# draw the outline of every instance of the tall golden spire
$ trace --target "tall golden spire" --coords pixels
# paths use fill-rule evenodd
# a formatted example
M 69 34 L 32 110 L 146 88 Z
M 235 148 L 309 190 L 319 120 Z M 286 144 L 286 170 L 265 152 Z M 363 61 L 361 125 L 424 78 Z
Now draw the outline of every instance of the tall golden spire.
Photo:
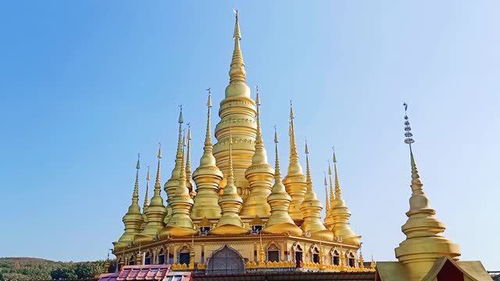
M 409 145 L 411 172 L 411 186 L 412 194 L 410 198 L 410 210 L 405 214 L 409 217 L 407 221 L 402 227 L 402 231 L 406 235 L 406 239 L 395 249 L 396 257 L 399 261 L 405 265 L 410 275 L 411 281 L 421 280 L 430 270 L 437 259 L 444 256 L 457 260 L 460 255 L 460 249 L 458 245 L 445 238 L 442 233 L 446 230 L 444 224 L 435 217 L 436 211 L 430 207 L 429 200 L 424 192 L 422 184 L 413 153 L 412 146 L 414 141 L 407 112 L 407 105 L 404 103 L 405 111 L 404 121 L 405 129 L 405 143 Z
M 303 215 L 301 211 L 301 205 L 305 195 L 307 189 L 306 184 L 305 178 L 300 165 L 299 160 L 295 139 L 295 130 L 294 119 L 295 119 L 292 102 L 290 101 L 289 131 L 290 146 L 290 150 L 288 172 L 286 176 L 283 181 L 287 191 L 290 195 L 292 199 L 289 212 L 293 220 L 299 225 L 301 224 L 303 219 Z
M 131 204 L 128 209 L 122 220 L 125 227 L 124 232 L 117 242 L 113 242 L 115 250 L 118 250 L 128 246 L 134 239 L 137 234 L 139 234 L 140 230 L 143 220 L 139 204 L 139 180 L 140 158 L 139 154 L 136 166 L 136 171 L 135 182 L 132 197 Z
M 357 246 L 361 245 L 361 236 L 355 234 L 349 224 L 349 218 L 351 215 L 348 208 L 345 203 L 341 195 L 341 190 L 337 166 L 337 160 L 335 151 L 333 148 L 333 161 L 335 177 L 335 195 L 331 212 L 333 219 L 333 230 L 336 237 L 341 238 L 344 243 L 351 244 Z
M 143 214 L 142 212 L 143 222 L 141 227 L 141 231 L 143 230 L 147 223 L 147 220 L 146 211 L 150 203 L 149 194 L 149 189 L 150 171 L 150 167 L 148 164 L 147 168 L 146 181 L 146 186 L 144 199 L 143 206 Z
M 185 146 L 188 136 L 187 131 L 184 136 L 180 135 L 179 139 L 181 145 L 177 147 L 180 148 L 180 165 L 179 177 L 177 181 L 177 185 L 173 188 L 169 203 L 172 210 L 171 216 L 163 229 L 159 232 L 159 237 L 163 239 L 169 236 L 189 236 L 195 234 L 194 226 L 189 213 L 193 203 L 187 184 L 186 173 L 186 165 L 185 163 L 187 155 Z M 182 124 L 182 112 L 181 110 L 179 121 L 178 119 L 179 124 Z M 178 131 L 182 134 L 182 130 Z
M 274 138 L 275 146 L 275 172 L 274 176 L 275 182 L 272 188 L 272 192 L 267 199 L 271 207 L 271 214 L 267 222 L 263 231 L 267 233 L 280 234 L 286 233 L 297 236 L 302 236 L 302 230 L 295 224 L 288 211 L 291 200 L 291 198 L 286 191 L 281 179 L 278 148 L 278 136 L 275 126 L 275 134 Z
M 173 196 L 174 198 L 175 191 L 180 184 L 180 179 L 184 164 L 183 146 L 184 144 L 182 134 L 183 129 L 182 125 L 184 121 L 183 116 L 182 104 L 179 108 L 179 114 L 177 122 L 178 122 L 178 137 L 176 155 L 174 167 L 172 170 L 170 179 L 164 184 L 164 189 L 167 194 L 167 198 L 168 204 L 167 208 L 168 212 L 164 219 L 165 225 L 169 220 L 172 213 L 172 205 L 171 207 L 172 200 Z
M 185 157 L 186 157 L 185 165 L 186 175 L 186 183 L 190 193 L 192 197 L 195 195 L 195 192 L 191 179 L 192 174 L 191 169 L 191 159 L 190 161 L 191 155 L 191 138 L 192 140 L 190 122 L 186 125 L 188 126 L 186 138 L 187 145 L 187 149 Z
M 218 221 L 216 227 L 210 232 L 214 234 L 242 234 L 250 232 L 245 227 L 239 215 L 243 202 L 242 198 L 238 195 L 236 186 L 235 185 L 232 163 L 232 143 L 231 132 L 229 132 L 230 136 L 229 141 L 229 169 L 228 173 L 227 184 L 223 189 L 223 193 L 220 197 L 219 202 L 222 212 L 222 216 Z
M 208 90 L 207 107 L 207 120 L 203 154 L 200 160 L 200 166 L 193 172 L 193 178 L 197 187 L 197 193 L 194 199 L 194 203 L 191 215 L 191 219 L 202 219 L 206 217 L 208 219 L 216 219 L 221 217 L 221 209 L 218 203 L 219 196 L 218 196 L 217 191 L 220 183 L 223 177 L 222 173 L 216 165 L 216 161 L 213 155 L 213 146 L 211 140 L 211 110 L 212 106 L 211 93 L 210 87 Z
M 150 204 L 149 191 L 150 172 L 150 167 L 148 164 L 147 168 L 146 181 L 146 186 L 144 200 L 143 207 L 144 213 L 145 211 L 149 205 Z
M 161 145 L 160 143 L 157 156 L 158 160 L 157 167 L 155 183 L 154 188 L 154 194 L 148 207 L 146 211 L 147 223 L 144 229 L 140 234 L 135 237 L 134 244 L 141 245 L 153 241 L 158 233 L 163 227 L 163 219 L 167 211 L 164 205 L 163 200 L 161 196 L 161 160 L 162 156 L 161 149 Z
M 215 131 L 215 136 L 218 140 L 214 146 L 213 153 L 219 167 L 227 178 L 229 168 L 228 161 L 228 137 L 229 139 L 228 131 L 230 127 L 232 131 L 233 145 L 233 169 L 235 180 L 235 184 L 239 190 L 244 199 L 248 193 L 247 187 L 248 183 L 245 177 L 245 171 L 251 164 L 255 148 L 256 132 L 257 134 L 255 118 L 256 110 L 255 101 L 251 98 L 250 89 L 246 83 L 246 71 L 240 44 L 241 38 L 241 33 L 239 25 L 239 16 L 236 10 L 234 34 L 234 49 L 229 72 L 230 81 L 225 91 L 225 98 L 221 101 L 220 106 L 219 115 L 221 119 L 217 125 Z M 221 184 L 223 186 L 226 184 L 224 180 Z
M 333 233 L 324 226 L 320 219 L 320 216 L 322 207 L 320 201 L 318 200 L 314 191 L 311 175 L 309 160 L 309 151 L 308 146 L 306 141 L 305 145 L 306 163 L 306 179 L 307 191 L 300 210 L 301 210 L 304 215 L 304 220 L 302 226 L 302 230 L 307 234 L 316 239 L 326 240 L 333 241 Z
M 333 175 L 332 173 L 331 164 L 329 160 L 328 161 L 328 169 L 329 185 L 330 203 L 330 208 L 333 208 L 334 204 L 335 197 L 334 192 L 333 177 L 332 179 Z
M 255 145 L 255 152 L 252 158 L 252 165 L 246 170 L 245 175 L 249 183 L 249 194 L 245 201 L 240 214 L 243 217 L 269 217 L 271 209 L 267 201 L 267 198 L 271 192 L 274 170 L 268 162 L 267 155 L 262 136 L 260 117 L 260 98 L 258 88 L 256 86 L 257 120 L 257 133 Z
M 240 44 L 241 37 L 241 33 L 239 23 L 239 17 L 238 12 L 239 11 L 235 10 L 235 25 L 233 37 L 234 41 L 234 47 L 232 59 L 229 73 L 230 79 L 230 83 L 237 82 L 246 82 L 246 75 L 245 64 L 244 62 Z
M 328 192 L 328 186 L 327 175 L 325 171 L 324 173 L 324 178 L 325 198 L 325 216 L 324 223 L 327 228 L 327 229 L 332 230 L 333 228 L 333 218 L 331 212 L 330 200 Z

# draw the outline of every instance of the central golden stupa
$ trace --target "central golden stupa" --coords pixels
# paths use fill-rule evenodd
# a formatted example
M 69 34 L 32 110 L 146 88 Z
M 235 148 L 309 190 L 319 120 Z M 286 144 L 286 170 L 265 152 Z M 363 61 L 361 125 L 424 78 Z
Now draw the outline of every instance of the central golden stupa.
M 147 175 L 146 192 L 142 212 L 139 203 L 139 160 L 131 204 L 123 219 L 125 231 L 114 245 L 114 252 L 120 265 L 145 264 L 172 264 L 172 269 L 202 271 L 208 273 L 234 273 L 264 270 L 300 269 L 331 271 L 370 271 L 374 269 L 365 266 L 359 250 L 361 245 L 360 238 L 349 226 L 350 213 L 342 197 L 337 170 L 337 161 L 333 155 L 334 169 L 325 177 L 326 207 L 326 218 L 321 219 L 322 204 L 317 198 L 312 180 L 307 143 L 305 149 L 305 174 L 301 166 L 295 138 L 294 112 L 290 103 L 289 130 L 289 164 L 287 173 L 282 179 L 277 144 L 275 148 L 275 163 L 271 166 L 263 141 L 261 129 L 259 92 L 254 100 L 246 80 L 246 71 L 240 44 L 241 36 L 237 12 L 234 33 L 234 48 L 229 73 L 229 83 L 225 91 L 225 98 L 220 102 L 219 115 L 220 119 L 215 129 L 216 144 L 212 144 L 211 121 L 211 95 L 208 89 L 207 120 L 203 153 L 198 167 L 192 172 L 190 163 L 191 137 L 190 128 L 185 133 L 183 125 L 182 107 L 179 114 L 177 149 L 174 167 L 168 180 L 162 188 L 160 171 L 162 154 L 160 148 L 158 152 L 158 163 L 153 197 L 148 199 L 149 171 Z M 279 138 L 275 132 L 275 144 Z

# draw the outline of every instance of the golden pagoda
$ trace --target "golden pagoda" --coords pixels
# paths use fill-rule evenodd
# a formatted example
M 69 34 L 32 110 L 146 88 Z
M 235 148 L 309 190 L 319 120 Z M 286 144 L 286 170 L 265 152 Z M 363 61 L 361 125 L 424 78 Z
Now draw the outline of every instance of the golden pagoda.
M 321 217 L 322 204 L 318 199 L 312 182 L 308 148 L 306 148 L 306 175 L 302 171 L 295 138 L 294 110 L 290 102 L 289 129 L 290 162 L 286 176 L 282 178 L 279 162 L 277 132 L 275 132 L 275 167 L 270 166 L 263 138 L 262 127 L 261 97 L 257 88 L 255 101 L 246 82 L 246 72 L 241 47 L 241 34 L 238 13 L 236 13 L 233 37 L 234 47 L 229 73 L 229 82 L 218 112 L 220 119 L 215 128 L 216 143 L 212 145 L 211 120 L 212 98 L 210 88 L 208 94 L 205 137 L 202 155 L 198 166 L 191 172 L 190 156 L 192 149 L 190 127 L 184 132 L 182 107 L 179 112 L 176 151 L 173 168 L 169 179 L 164 185 L 164 194 L 161 188 L 160 167 L 161 149 L 158 153 L 158 165 L 153 197 L 149 200 L 147 190 L 142 214 L 138 202 L 139 185 L 138 170 L 131 205 L 123 220 L 125 225 L 124 235 L 115 243 L 114 253 L 120 265 L 141 264 L 171 264 L 172 269 L 212 273 L 223 272 L 236 273 L 251 271 L 296 270 L 327 271 L 369 271 L 374 269 L 363 266 L 358 250 L 360 246 L 359 241 L 334 239 L 337 225 L 343 224 L 334 220 L 345 216 L 336 215 L 335 201 L 330 197 L 327 206 L 329 222 L 326 226 Z

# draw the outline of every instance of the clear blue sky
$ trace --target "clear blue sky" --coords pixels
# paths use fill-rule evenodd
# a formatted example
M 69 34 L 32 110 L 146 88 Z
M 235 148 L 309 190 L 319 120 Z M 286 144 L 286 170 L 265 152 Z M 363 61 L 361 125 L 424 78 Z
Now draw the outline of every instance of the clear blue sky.
M 499 174 L 500 40 L 500 1 L 217 1 L 122 1 L 4 1 L 0 9 L 0 131 L 1 225 L 0 256 L 32 256 L 60 260 L 84 260 L 104 258 L 113 241 L 122 234 L 121 218 L 130 202 L 136 153 L 142 152 L 144 165 L 153 164 L 158 140 L 164 143 L 163 182 L 169 177 L 174 158 L 177 106 L 184 103 L 186 119 L 191 122 L 194 131 L 193 166 L 197 165 L 201 149 L 205 112 L 205 88 L 212 87 L 217 102 L 223 97 L 232 47 L 233 8 L 239 8 L 243 35 L 242 43 L 250 85 L 259 84 L 262 90 L 262 117 L 266 144 L 271 152 L 272 126 L 276 123 L 282 136 L 281 152 L 287 151 L 286 135 L 288 99 L 295 100 L 298 136 L 302 146 L 304 137 L 309 139 L 317 193 L 323 199 L 322 174 L 334 143 L 337 149 L 344 195 L 352 214 L 352 226 L 363 238 L 365 256 L 383 260 L 394 260 L 393 250 L 404 237 L 399 228 L 405 221 L 409 195 L 409 164 L 407 148 L 402 142 L 402 101 L 408 102 L 416 141 L 415 151 L 425 188 L 439 217 L 447 226 L 446 236 L 461 245 L 464 260 L 481 259 L 488 269 L 500 269 Z

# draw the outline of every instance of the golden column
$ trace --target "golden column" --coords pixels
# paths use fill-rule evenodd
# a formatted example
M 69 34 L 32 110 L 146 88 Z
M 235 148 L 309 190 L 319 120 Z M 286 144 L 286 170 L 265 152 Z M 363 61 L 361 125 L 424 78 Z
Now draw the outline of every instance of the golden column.
M 258 87 L 256 92 L 257 116 L 257 135 L 255 145 L 255 152 L 252 158 L 252 165 L 246 170 L 245 175 L 249 183 L 248 188 L 249 192 L 239 216 L 246 217 L 256 217 L 265 218 L 269 217 L 271 208 L 267 201 L 268 196 L 271 192 L 271 188 L 273 180 L 274 171 L 272 167 L 268 164 L 267 155 L 262 136 L 260 117 L 260 101 Z
M 211 140 L 211 109 L 212 105 L 210 89 L 207 89 L 208 93 L 207 108 L 207 118 L 206 131 L 203 154 L 200 160 L 200 164 L 193 174 L 193 178 L 197 187 L 193 208 L 191 212 L 191 219 L 198 220 L 205 218 L 214 219 L 220 218 L 221 214 L 221 209 L 218 203 L 219 197 L 218 193 L 217 193 L 219 185 L 223 177 L 222 173 L 216 165 L 216 161 L 213 155 L 213 146 Z
M 138 244 L 141 245 L 153 241 L 158 233 L 163 227 L 163 220 L 167 211 L 164 205 L 163 200 L 161 196 L 161 184 L 160 180 L 161 160 L 162 156 L 161 151 L 161 145 L 157 153 L 158 162 L 157 167 L 156 178 L 154 188 L 154 194 L 152 198 L 151 197 L 151 202 L 146 211 L 147 223 L 144 229 L 134 240 L 134 244 Z
M 411 145 L 414 143 L 412 136 L 410 124 L 406 112 L 407 106 L 405 103 L 405 143 L 409 145 L 411 169 L 411 186 L 412 194 L 409 201 L 410 205 L 410 209 L 406 214 L 408 218 L 407 222 L 402 226 L 402 230 L 407 237 L 395 250 L 396 257 L 401 263 L 405 265 L 409 273 L 410 281 L 420 281 L 427 274 L 434 264 L 435 260 L 443 256 L 447 256 L 453 259 L 457 260 L 460 255 L 460 249 L 458 245 L 445 238 L 442 233 L 446 230 L 444 224 L 435 217 L 436 211 L 430 207 L 429 200 L 424 192 L 423 187 L 415 161 Z
M 294 117 L 292 102 L 290 100 L 289 132 L 290 146 L 290 150 L 288 172 L 286 176 L 283 180 L 287 192 L 292 198 L 291 204 L 289 210 L 290 215 L 297 225 L 301 225 L 303 220 L 303 215 L 301 211 L 301 205 L 305 195 L 306 191 L 306 181 L 300 163 L 295 140 Z
M 309 152 L 308 147 L 306 142 L 305 146 L 306 162 L 306 177 L 307 191 L 304 199 L 302 203 L 301 210 L 304 215 L 304 220 L 302 226 L 302 230 L 306 233 L 310 234 L 312 238 L 323 240 L 333 241 L 333 233 L 325 227 L 321 221 L 320 216 L 322 207 L 320 201 L 318 200 L 314 191 L 311 176 L 309 160 Z
M 243 202 L 242 198 L 238 195 L 234 180 L 234 176 L 232 166 L 232 144 L 231 131 L 229 131 L 230 138 L 229 139 L 229 169 L 227 183 L 226 187 L 223 189 L 223 193 L 220 197 L 219 202 L 222 211 L 222 215 L 216 226 L 211 232 L 212 234 L 221 235 L 227 234 L 231 235 L 238 234 L 244 234 L 249 232 L 249 230 L 245 228 L 243 223 L 239 215 Z
M 124 232 L 117 242 L 113 242 L 115 251 L 126 247 L 133 241 L 135 236 L 140 232 L 143 222 L 143 218 L 141 212 L 139 204 L 139 179 L 138 181 L 140 165 L 139 156 L 136 165 L 136 171 L 135 182 L 132 196 L 132 200 L 127 212 L 124 216 L 122 220 L 125 227 Z
M 331 211 L 331 215 L 333 219 L 333 229 L 335 236 L 341 238 L 344 243 L 360 246 L 361 242 L 361 236 L 354 233 L 349 224 L 349 218 L 351 215 L 343 199 L 341 194 L 341 190 L 338 173 L 337 165 L 337 161 L 335 151 L 333 151 L 333 160 L 335 176 L 335 195 Z
M 256 134 L 256 126 L 255 117 L 256 113 L 255 102 L 250 96 L 250 90 L 246 82 L 246 75 L 245 66 L 240 45 L 241 35 L 239 24 L 238 13 L 236 12 L 234 35 L 234 49 L 229 74 L 230 78 L 230 82 L 225 91 L 225 97 L 220 104 L 219 115 L 221 119 L 217 125 L 215 131 L 215 135 L 217 142 L 214 146 L 213 152 L 217 162 L 217 166 L 221 169 L 226 179 L 229 172 L 229 127 L 232 131 L 233 144 L 233 169 L 235 183 L 244 198 L 248 192 L 246 188 L 248 184 L 244 174 L 247 168 L 251 165 L 252 157 L 254 153 Z M 224 181 L 221 185 L 225 185 Z
M 185 163 L 186 183 L 191 197 L 194 197 L 195 193 L 195 191 L 192 183 L 191 160 L 190 161 L 191 155 L 191 138 L 192 140 L 190 123 L 187 123 L 188 128 L 187 129 L 186 138 L 187 146 L 185 156 Z
M 286 191 L 281 179 L 278 148 L 278 136 L 276 130 L 274 139 L 275 145 L 275 182 L 272 188 L 272 192 L 267 199 L 271 208 L 271 214 L 263 230 L 264 233 L 283 234 L 285 233 L 297 236 L 302 236 L 302 231 L 293 221 L 288 212 L 291 200 L 290 196 Z

